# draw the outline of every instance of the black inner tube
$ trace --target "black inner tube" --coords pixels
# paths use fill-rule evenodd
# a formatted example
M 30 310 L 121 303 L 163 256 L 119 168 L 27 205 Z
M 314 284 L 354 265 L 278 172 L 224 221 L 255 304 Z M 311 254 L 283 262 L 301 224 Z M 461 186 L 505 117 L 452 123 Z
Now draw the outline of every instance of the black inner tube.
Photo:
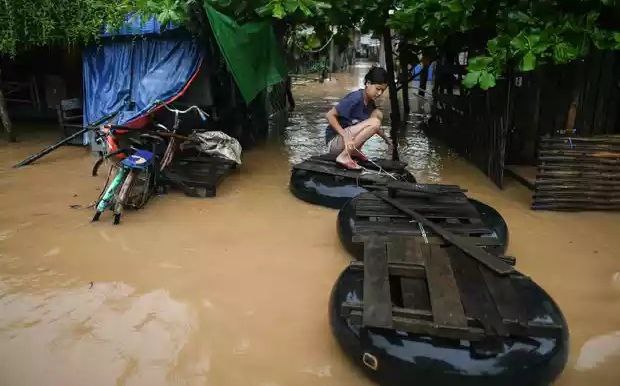
M 337 220 L 337 232 L 342 243 L 345 248 L 356 260 L 363 260 L 363 243 L 356 243 L 352 241 L 356 220 L 355 211 L 355 207 L 358 199 L 354 198 L 346 202 L 339 212 Z M 505 253 L 509 239 L 508 227 L 502 216 L 493 208 L 474 199 L 469 199 L 470 203 L 480 212 L 481 219 L 485 226 L 492 230 L 500 242 L 500 246 L 496 247 L 489 251 L 497 255 Z
M 517 289 L 528 309 L 529 319 L 552 320 L 563 327 L 560 336 L 554 338 L 512 337 L 503 338 L 491 337 L 480 342 L 463 341 L 411 334 L 388 329 L 361 328 L 353 325 L 339 314 L 342 302 L 363 302 L 363 271 L 349 267 L 340 275 L 333 288 L 330 300 L 329 313 L 332 332 L 348 357 L 375 381 L 382 385 L 392 386 L 419 385 L 446 386 L 547 386 L 562 372 L 568 357 L 568 329 L 561 311 L 545 291 L 531 281 L 519 279 Z M 378 361 L 377 370 L 373 370 L 362 361 L 366 353 Z
M 336 209 L 340 209 L 351 199 L 362 193 L 367 192 L 356 179 L 341 176 L 298 169 L 294 167 L 292 171 L 289 186 L 292 193 L 301 200 L 314 204 L 328 207 Z M 408 171 L 398 176 L 405 181 L 415 183 L 415 178 Z M 382 175 L 379 179 L 385 184 L 392 179 Z

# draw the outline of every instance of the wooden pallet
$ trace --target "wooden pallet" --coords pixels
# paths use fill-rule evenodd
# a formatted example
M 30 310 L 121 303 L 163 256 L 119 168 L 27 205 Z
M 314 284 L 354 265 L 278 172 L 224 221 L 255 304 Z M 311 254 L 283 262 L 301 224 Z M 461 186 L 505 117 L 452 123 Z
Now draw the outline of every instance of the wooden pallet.
M 538 172 L 532 209 L 558 210 L 620 210 L 620 136 L 597 136 L 584 138 L 561 137 L 543 138 L 540 143 Z
M 368 188 L 375 186 L 384 186 L 393 179 L 386 174 L 378 173 L 370 173 L 360 170 L 350 170 L 343 167 L 335 162 L 336 156 L 329 154 L 314 156 L 300 163 L 293 166 L 293 170 L 302 170 L 354 180 L 361 186 Z M 371 162 L 358 162 L 359 165 L 370 171 L 379 171 L 377 165 L 384 171 L 393 174 L 402 179 L 407 173 L 405 168 L 406 164 L 401 162 L 382 159 L 378 159 Z
M 236 168 L 236 164 L 230 160 L 214 157 L 195 156 L 197 157 L 186 157 L 174 159 L 171 165 L 167 167 L 163 174 L 164 183 L 182 190 L 186 195 L 194 197 L 215 197 L 217 188 L 221 181 Z
M 478 341 L 490 336 L 558 337 L 561 333 L 562 326 L 560 321 L 536 321 L 537 310 L 529 309 L 518 293 L 519 281 L 529 281 L 527 277 L 517 273 L 502 276 L 495 274 L 465 254 L 455 246 L 446 247 L 422 242 L 418 239 L 406 236 L 390 236 L 386 237 L 367 237 L 364 242 L 364 262 L 353 262 L 351 268 L 364 271 L 363 302 L 344 302 L 341 306 L 341 315 L 355 325 L 366 327 L 384 328 L 437 337 Z
M 392 182 L 387 185 L 387 194 L 389 198 L 402 204 L 404 208 L 416 211 L 428 219 L 461 238 L 468 239 L 475 245 L 485 247 L 490 250 L 497 250 L 501 245 L 501 240 L 492 236 L 493 230 L 487 227 L 480 218 L 480 214 L 464 194 L 465 190 L 455 185 L 442 185 L 412 184 L 396 182 Z M 421 239 L 425 237 L 430 243 L 443 245 L 447 242 L 430 228 L 422 226 L 407 213 L 391 204 L 374 193 L 366 193 L 357 197 L 354 209 L 355 226 L 353 230 L 353 238 L 376 235 L 397 235 L 410 236 Z

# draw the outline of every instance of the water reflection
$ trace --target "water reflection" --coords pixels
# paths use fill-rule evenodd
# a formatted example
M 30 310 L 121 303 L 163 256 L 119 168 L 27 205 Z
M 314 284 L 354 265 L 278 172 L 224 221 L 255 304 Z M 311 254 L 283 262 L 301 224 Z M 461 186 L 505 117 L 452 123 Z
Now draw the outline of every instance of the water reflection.
M 186 305 L 174 300 L 166 290 L 155 290 L 145 294 L 137 294 L 134 288 L 120 282 L 96 283 L 92 285 L 36 291 L 23 291 L 34 280 L 39 279 L 39 274 L 22 276 L 0 277 L 0 339 L 3 343 L 0 349 L 0 383 L 4 385 L 28 385 L 59 384 L 92 385 L 133 384 L 151 385 L 168 384 L 166 379 L 174 373 L 174 366 L 191 333 L 194 316 Z

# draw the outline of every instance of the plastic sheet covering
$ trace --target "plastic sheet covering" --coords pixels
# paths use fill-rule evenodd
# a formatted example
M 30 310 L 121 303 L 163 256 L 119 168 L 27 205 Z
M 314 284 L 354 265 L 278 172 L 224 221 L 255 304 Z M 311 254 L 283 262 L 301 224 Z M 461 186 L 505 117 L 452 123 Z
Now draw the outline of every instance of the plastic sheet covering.
M 208 155 L 215 156 L 227 159 L 241 165 L 241 156 L 242 148 L 239 142 L 235 139 L 220 131 L 207 131 L 209 132 L 194 133 L 189 136 L 190 140 L 181 144 L 181 150 L 191 149 L 195 149 L 200 152 Z
M 84 125 L 98 124 L 106 119 L 118 124 L 126 124 L 146 113 L 157 104 L 167 101 L 181 93 L 196 73 L 202 60 L 202 51 L 194 40 L 149 38 L 130 41 L 105 42 L 101 47 L 90 47 L 85 50 L 83 57 L 84 89 Z
M 246 103 L 251 102 L 259 92 L 271 85 L 281 82 L 286 75 L 286 67 L 278 48 L 272 26 L 269 21 L 253 22 L 241 25 L 236 23 L 233 19 L 217 11 L 205 0 L 205 7 L 214 35 Z

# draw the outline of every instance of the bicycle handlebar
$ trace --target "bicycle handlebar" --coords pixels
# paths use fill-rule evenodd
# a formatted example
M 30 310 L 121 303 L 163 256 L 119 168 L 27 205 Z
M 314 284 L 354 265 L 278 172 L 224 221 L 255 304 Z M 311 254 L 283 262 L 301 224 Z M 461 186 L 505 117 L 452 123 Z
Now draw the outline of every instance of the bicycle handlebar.
M 170 107 L 166 104 L 162 105 L 169 111 L 174 113 L 177 114 L 185 114 L 191 111 L 192 110 L 196 110 L 203 121 L 206 121 L 209 116 L 208 114 L 201 109 L 195 105 L 191 106 L 185 110 L 182 110 L 174 109 Z

